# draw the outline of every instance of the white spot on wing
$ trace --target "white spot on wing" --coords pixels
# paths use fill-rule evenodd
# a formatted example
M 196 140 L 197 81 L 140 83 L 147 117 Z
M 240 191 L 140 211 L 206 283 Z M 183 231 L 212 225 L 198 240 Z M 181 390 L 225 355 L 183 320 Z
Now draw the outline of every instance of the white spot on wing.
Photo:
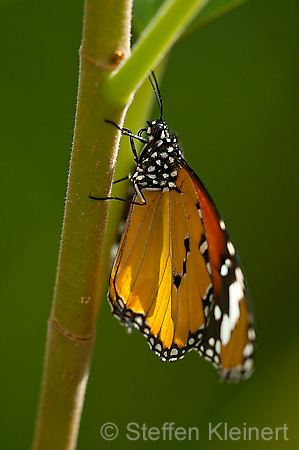
M 235 274 L 236 280 L 238 280 L 244 287 L 244 276 L 242 271 L 240 267 L 237 267 L 235 270 Z
M 136 316 L 134 320 L 136 323 L 137 324 L 141 327 L 143 325 L 143 321 L 142 317 L 138 316 Z
M 243 299 L 244 295 L 243 283 L 237 280 L 229 286 L 229 313 L 224 315 L 221 325 L 220 334 L 221 340 L 223 345 L 227 345 L 231 337 L 231 333 L 235 328 L 237 322 L 240 316 L 240 311 L 239 302 Z
M 214 309 L 214 314 L 215 320 L 219 320 L 221 317 L 221 310 L 219 306 L 220 305 L 216 305 Z
M 228 241 L 227 244 L 227 248 L 230 255 L 233 256 L 235 255 L 235 250 L 234 246 L 231 241 Z
M 211 269 L 211 268 L 209 261 L 206 265 L 207 270 L 210 275 L 212 274 Z
M 229 318 L 227 314 L 224 314 L 223 318 L 221 323 L 220 336 L 222 343 L 222 345 L 226 345 L 229 342 L 231 334 L 231 330 Z
M 254 347 L 252 343 L 248 343 L 245 347 L 243 351 L 243 355 L 245 359 L 246 358 L 248 357 L 253 353 Z
M 228 266 L 225 264 L 224 263 L 221 267 L 220 271 L 220 275 L 222 276 L 226 276 L 228 273 Z
M 160 343 L 159 342 L 156 346 L 156 350 L 159 352 L 161 352 L 162 348 Z
M 221 219 L 219 223 L 221 229 L 223 230 L 227 229 L 226 228 L 225 222 Z
M 253 368 L 253 360 L 254 359 L 250 358 L 245 361 L 243 366 L 244 370 L 249 371 Z
M 206 240 L 201 244 L 200 249 L 201 254 L 204 254 L 207 249 L 208 249 L 208 245 Z
M 251 327 L 248 331 L 248 336 L 249 340 L 254 341 L 256 337 L 256 334 L 254 329 L 252 328 Z

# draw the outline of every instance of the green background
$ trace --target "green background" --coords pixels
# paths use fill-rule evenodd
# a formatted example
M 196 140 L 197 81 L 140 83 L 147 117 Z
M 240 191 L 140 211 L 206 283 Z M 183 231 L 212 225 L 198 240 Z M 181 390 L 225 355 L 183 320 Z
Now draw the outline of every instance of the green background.
M 149 350 L 144 338 L 137 331 L 129 335 L 111 314 L 108 302 L 104 302 L 99 316 L 96 343 L 79 438 L 79 449 L 156 447 L 216 448 L 225 449 L 240 445 L 249 448 L 298 448 L 298 288 L 298 161 L 298 36 L 299 3 L 295 0 L 252 0 L 241 7 L 223 16 L 180 41 L 173 50 L 161 85 L 167 122 L 180 136 L 187 161 L 204 181 L 226 221 L 242 259 L 253 301 L 258 331 L 256 369 L 251 379 L 236 385 L 221 384 L 213 367 L 193 352 L 177 363 L 163 363 Z M 4 450 L 30 448 L 39 392 L 47 325 L 53 293 L 75 109 L 78 68 L 78 50 L 81 38 L 83 5 L 82 0 L 41 2 L 37 1 L 0 1 L 1 70 L 0 75 L 1 216 L 1 365 L 0 448 Z M 216 424 L 227 421 L 229 427 L 281 427 L 287 423 L 289 440 L 267 441 L 208 441 L 208 423 Z M 126 426 L 131 422 L 161 428 L 164 422 L 175 422 L 176 427 L 198 427 L 201 440 L 131 441 L 125 438 Z M 106 422 L 114 422 L 119 428 L 119 438 L 107 443 L 100 437 L 100 428 Z

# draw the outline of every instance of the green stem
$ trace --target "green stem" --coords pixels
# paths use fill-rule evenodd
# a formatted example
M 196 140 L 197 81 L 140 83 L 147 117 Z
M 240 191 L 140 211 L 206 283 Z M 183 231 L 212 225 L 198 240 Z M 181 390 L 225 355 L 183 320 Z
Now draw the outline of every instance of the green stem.
M 105 196 L 109 194 L 120 134 L 115 132 L 114 127 L 108 127 L 104 120 L 106 118 L 122 123 L 126 109 L 125 105 L 117 108 L 110 104 L 103 98 L 101 86 L 107 71 L 112 71 L 118 61 L 119 49 L 125 56 L 130 54 L 131 0 L 114 0 L 114 2 L 86 0 L 84 30 L 80 56 L 80 75 L 75 130 L 73 143 L 59 261 L 53 306 L 49 322 L 43 380 L 33 449 L 54 450 L 75 449 L 93 345 L 98 297 L 97 288 L 99 281 L 99 267 L 108 206 L 108 202 L 97 203 L 89 199 L 88 193 Z
M 118 106 L 127 104 L 129 102 L 133 92 L 139 87 L 149 72 L 154 69 L 176 41 L 199 11 L 207 4 L 208 0 L 166 0 L 156 15 L 148 25 L 141 35 L 133 49 L 130 57 L 117 69 L 108 76 L 103 84 L 104 94 L 109 101 Z

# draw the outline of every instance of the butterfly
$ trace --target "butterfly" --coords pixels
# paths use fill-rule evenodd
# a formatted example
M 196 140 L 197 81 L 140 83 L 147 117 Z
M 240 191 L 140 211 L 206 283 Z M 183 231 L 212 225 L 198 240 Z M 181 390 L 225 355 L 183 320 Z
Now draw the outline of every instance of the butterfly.
M 135 136 L 128 128 L 119 128 L 123 135 L 129 136 L 136 167 L 134 173 L 118 181 L 129 179 L 132 183 L 135 191 L 130 207 L 110 277 L 108 298 L 114 315 L 131 331 L 134 326 L 144 334 L 151 349 L 164 361 L 175 361 L 184 357 L 187 352 L 194 350 L 215 366 L 222 380 L 237 381 L 250 377 L 254 366 L 254 345 L 256 336 L 253 315 L 244 277 L 234 246 L 225 225 L 203 183 L 186 162 L 176 135 L 171 131 L 162 117 L 163 111 L 162 98 L 154 72 L 149 78 L 160 108 L 160 118 L 152 121 L 147 121 L 147 127 L 142 129 Z M 138 157 L 133 139 L 141 141 L 144 145 Z M 117 197 L 107 197 L 103 199 L 124 200 Z M 97 200 L 104 198 L 90 197 Z M 146 132 L 147 138 L 141 136 Z

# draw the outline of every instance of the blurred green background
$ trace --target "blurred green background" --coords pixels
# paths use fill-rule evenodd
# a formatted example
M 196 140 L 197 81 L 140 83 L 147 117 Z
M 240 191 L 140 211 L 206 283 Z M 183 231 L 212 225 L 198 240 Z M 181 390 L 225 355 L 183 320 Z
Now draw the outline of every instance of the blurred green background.
M 298 276 L 298 194 L 299 188 L 298 115 L 298 33 L 299 3 L 295 0 L 251 0 L 241 7 L 223 16 L 180 41 L 173 50 L 161 85 L 167 123 L 179 134 L 187 160 L 207 186 L 226 221 L 239 252 L 247 276 L 255 311 L 258 335 L 256 369 L 251 379 L 236 385 L 221 384 L 213 367 L 193 352 L 175 364 L 162 363 L 149 349 L 144 338 L 137 331 L 129 335 L 112 315 L 105 300 L 99 315 L 97 337 L 78 444 L 79 449 L 160 447 L 215 448 L 227 449 L 237 444 L 247 448 L 298 448 L 298 327 L 299 301 L 296 283 Z M 0 426 L 0 448 L 5 450 L 30 448 L 40 386 L 47 325 L 53 293 L 75 109 L 78 68 L 78 50 L 81 40 L 83 0 L 40 2 L 36 0 L 0 1 L 1 79 L 0 118 L 2 219 L 1 260 L 1 336 L 2 350 Z M 253 441 L 208 440 L 208 423 L 216 424 L 227 421 L 229 427 L 281 427 L 287 423 L 289 440 Z M 130 441 L 125 437 L 126 427 L 131 422 L 161 428 L 164 422 L 175 422 L 176 427 L 198 427 L 200 432 L 200 441 Z M 100 428 L 106 422 L 114 422 L 119 428 L 119 438 L 107 443 L 100 437 Z

